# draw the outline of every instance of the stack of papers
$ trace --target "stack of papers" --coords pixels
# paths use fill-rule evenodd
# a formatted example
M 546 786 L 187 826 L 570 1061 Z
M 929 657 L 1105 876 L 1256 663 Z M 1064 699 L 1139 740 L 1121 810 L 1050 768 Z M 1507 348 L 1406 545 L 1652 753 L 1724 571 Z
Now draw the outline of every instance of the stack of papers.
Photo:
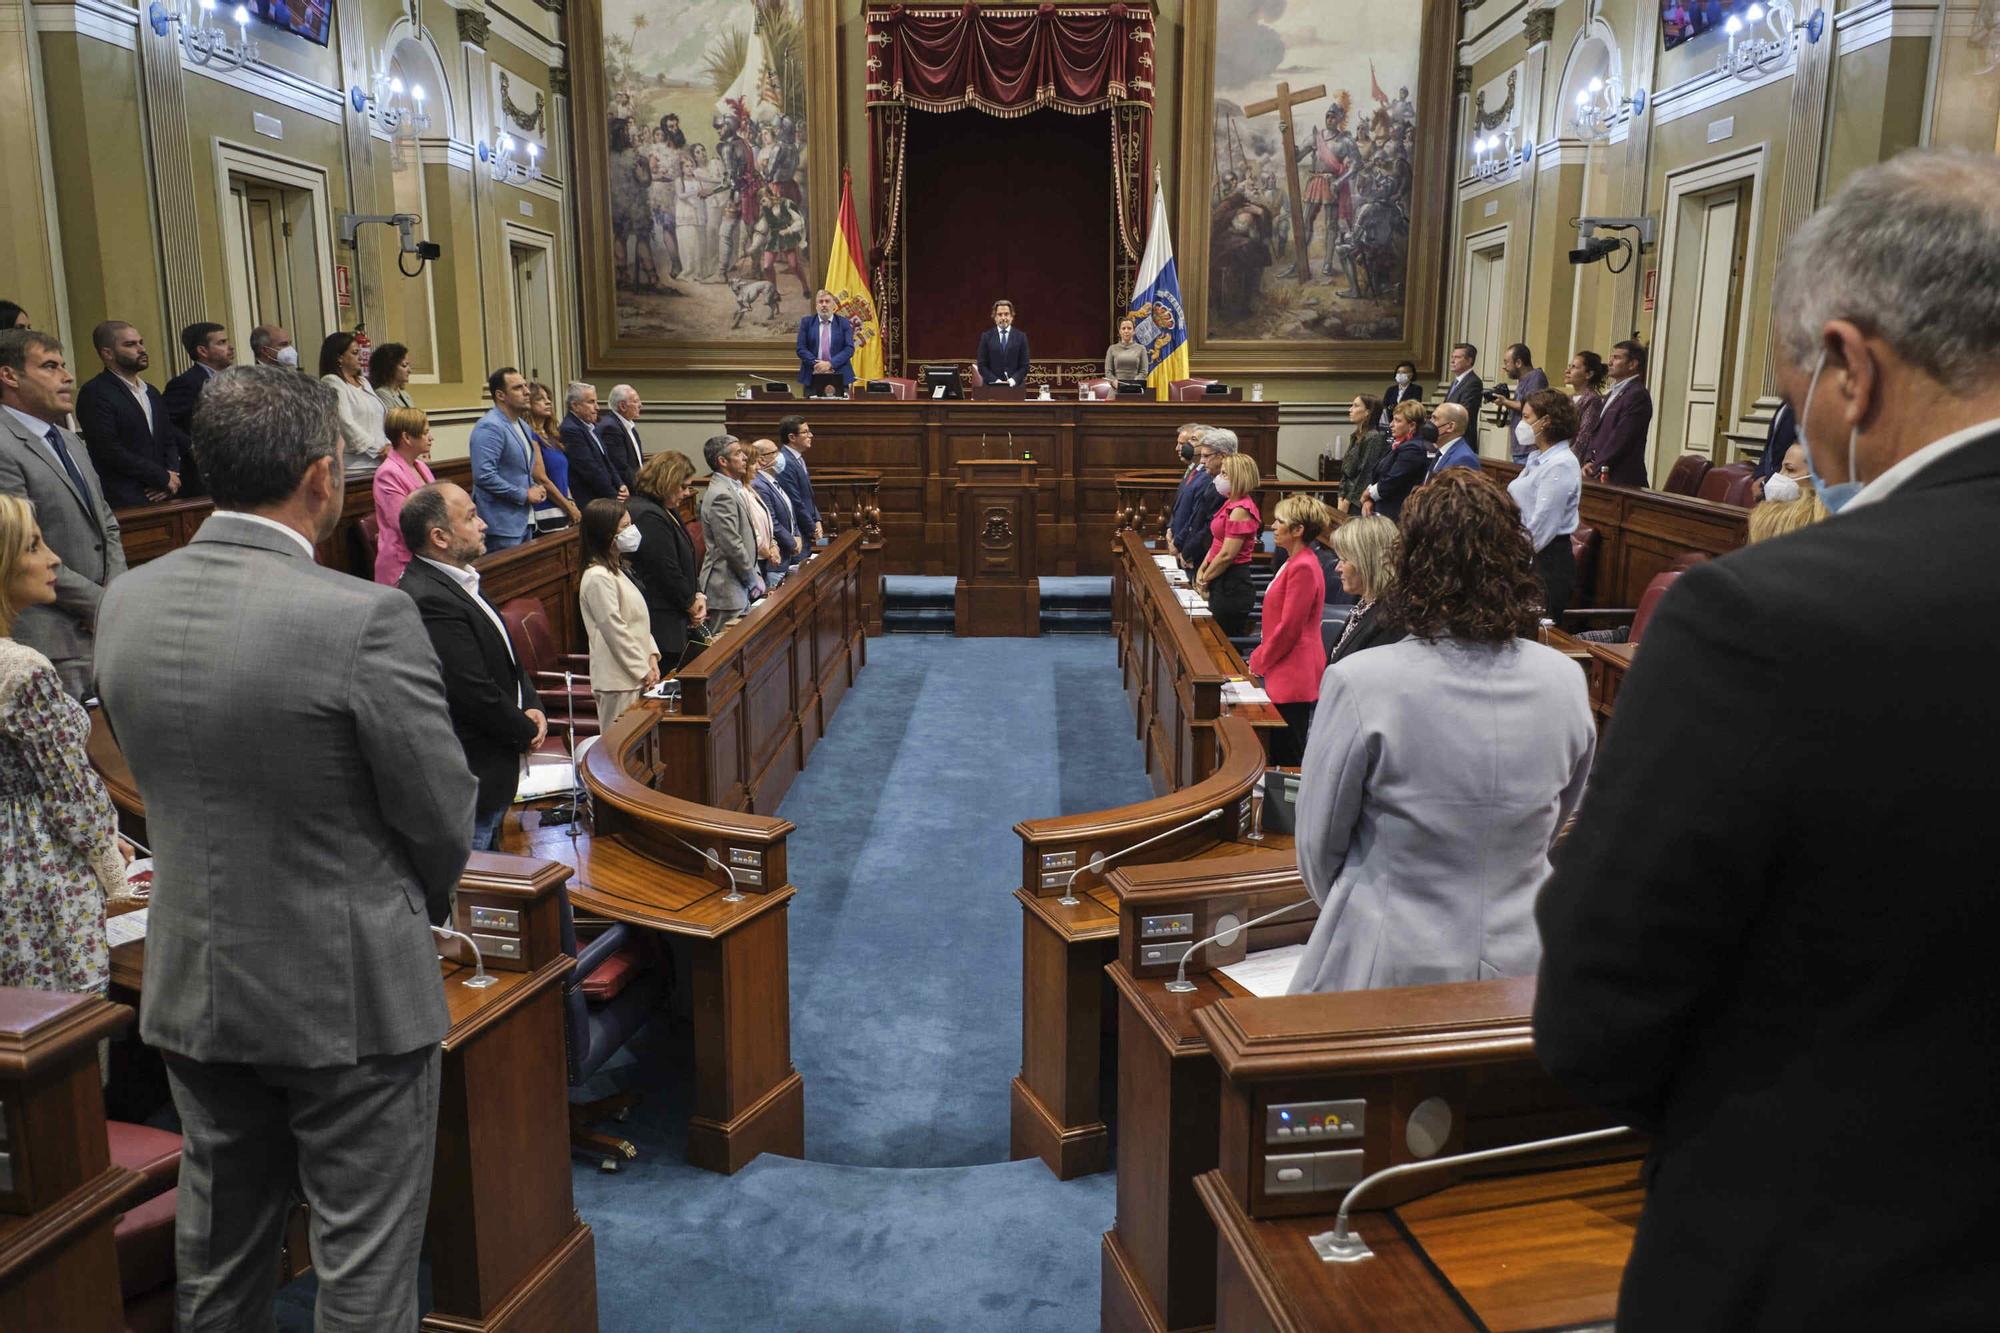
M 524 766 L 515 799 L 518 803 L 569 795 L 576 786 L 574 765 L 568 757 L 558 754 L 536 754 L 530 756 Z
M 1177 559 L 1173 555 L 1160 554 L 1153 557 L 1157 566 L 1166 571 L 1177 571 L 1179 567 Z
M 1175 595 L 1181 607 L 1192 617 L 1198 618 L 1214 614 L 1200 594 L 1190 588 L 1175 588 Z
M 148 909 L 144 908 L 109 918 L 106 923 L 109 946 L 113 948 L 146 938 Z
M 1222 967 L 1221 973 L 1253 995 L 1262 998 L 1285 995 L 1306 946 L 1300 943 L 1249 954 L 1243 961 Z
M 1268 694 L 1260 687 L 1247 680 L 1229 679 L 1222 684 L 1221 695 L 1223 702 L 1236 705 L 1251 704 L 1266 704 L 1270 702 Z

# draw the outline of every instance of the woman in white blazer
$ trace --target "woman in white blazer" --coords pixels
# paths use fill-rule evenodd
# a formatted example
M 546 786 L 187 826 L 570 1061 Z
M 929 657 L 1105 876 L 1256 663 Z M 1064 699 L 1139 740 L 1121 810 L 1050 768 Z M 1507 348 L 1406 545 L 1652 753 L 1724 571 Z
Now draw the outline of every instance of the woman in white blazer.
M 591 501 L 584 509 L 578 538 L 586 565 L 580 580 L 580 607 L 588 638 L 591 684 L 601 728 L 606 728 L 636 701 L 641 691 L 660 681 L 659 652 L 650 630 L 650 617 L 642 594 L 623 569 L 621 556 L 637 549 L 640 535 L 621 501 L 605 498 Z
M 1323 677 L 1299 793 L 1296 846 L 1302 877 L 1321 910 L 1289 989 L 1294 993 L 1407 986 L 1532 974 L 1542 952 L 1532 910 L 1555 837 L 1582 795 L 1596 739 L 1583 673 L 1563 655 L 1532 640 L 1543 596 L 1517 506 L 1496 483 L 1473 469 L 1450 469 L 1415 490 L 1402 511 L 1395 577 L 1383 614 L 1410 637 L 1341 659 Z

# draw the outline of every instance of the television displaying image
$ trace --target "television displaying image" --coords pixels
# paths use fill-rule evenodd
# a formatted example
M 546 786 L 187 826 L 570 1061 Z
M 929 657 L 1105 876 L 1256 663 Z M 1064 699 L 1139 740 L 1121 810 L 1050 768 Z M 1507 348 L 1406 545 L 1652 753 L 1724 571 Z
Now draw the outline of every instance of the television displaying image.
M 322 46 L 328 45 L 333 0 L 246 0 L 247 9 L 256 20 L 294 33 Z
M 1671 49 L 1692 38 L 1723 26 L 1731 15 L 1742 17 L 1746 23 L 1761 20 L 1761 12 L 1754 16 L 1747 13 L 1752 7 L 1761 9 L 1754 0 L 1661 0 L 1663 41 L 1666 49 Z

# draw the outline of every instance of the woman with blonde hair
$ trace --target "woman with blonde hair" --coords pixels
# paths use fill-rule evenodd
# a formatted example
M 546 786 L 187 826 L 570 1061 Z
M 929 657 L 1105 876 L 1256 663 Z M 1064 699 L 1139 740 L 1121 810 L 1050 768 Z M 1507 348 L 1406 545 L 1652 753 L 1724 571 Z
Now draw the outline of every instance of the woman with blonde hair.
M 1380 617 L 1381 600 L 1393 583 L 1397 529 L 1394 522 L 1377 514 L 1350 519 L 1334 530 L 1329 541 L 1339 561 L 1336 567 L 1342 589 L 1357 599 L 1329 659 L 1331 664 L 1364 649 L 1400 641 L 1404 633 L 1385 624 Z
M 638 699 L 640 692 L 660 681 L 660 654 L 652 634 L 646 601 L 625 570 L 625 561 L 643 542 L 622 500 L 601 497 L 585 506 L 578 536 L 585 565 L 580 582 L 580 607 L 588 638 L 591 683 L 601 727 L 606 728 Z
M 44 655 L 10 637 L 13 621 L 25 607 L 54 603 L 61 560 L 44 540 L 28 500 L 0 494 L 0 844 L 7 848 L 0 860 L 0 986 L 56 991 L 102 992 L 109 982 L 104 900 L 124 892 L 124 870 L 112 802 L 89 762 L 86 746 L 90 725 L 86 710 L 64 692 L 55 668 Z
M 436 480 L 426 461 L 433 443 L 426 413 L 413 407 L 398 407 L 386 412 L 384 429 L 391 447 L 371 479 L 377 533 L 374 581 L 391 587 L 396 586 L 413 556 L 400 533 L 400 515 L 404 503 L 412 493 Z
M 687 655 L 690 627 L 703 625 L 708 610 L 692 542 L 678 512 L 690 491 L 693 464 L 683 453 L 664 451 L 648 457 L 637 474 L 634 492 L 626 504 L 641 543 L 627 563 L 648 607 L 652 631 L 663 661 L 678 663 Z
M 1270 734 L 1270 762 L 1282 766 L 1296 766 L 1302 758 L 1326 660 L 1319 627 L 1325 594 L 1323 569 L 1308 548 L 1332 519 L 1331 510 L 1315 497 L 1296 493 L 1283 499 L 1275 508 L 1271 527 L 1277 544 L 1288 556 L 1265 592 L 1260 641 L 1248 663 L 1249 669 L 1263 678 L 1265 691 L 1287 723 L 1287 732 Z
M 1747 545 L 1788 534 L 1825 519 L 1829 514 L 1808 474 L 1803 446 L 1793 443 L 1786 452 L 1782 469 L 1765 481 L 1762 500 L 1749 511 Z
M 1396 405 L 1390 414 L 1391 450 L 1377 465 L 1374 479 L 1363 492 L 1362 511 L 1366 514 L 1379 514 L 1392 520 L 1396 519 L 1406 498 L 1424 480 L 1429 468 L 1427 445 L 1420 433 L 1429 420 L 1429 411 L 1421 401 L 1407 400 Z
M 1239 451 L 1226 454 L 1212 484 L 1224 500 L 1209 523 L 1211 538 L 1208 554 L 1194 576 L 1197 591 L 1204 593 L 1219 628 L 1229 637 L 1244 635 L 1256 595 L 1248 569 L 1263 522 L 1254 498 L 1261 484 L 1261 473 L 1254 459 Z

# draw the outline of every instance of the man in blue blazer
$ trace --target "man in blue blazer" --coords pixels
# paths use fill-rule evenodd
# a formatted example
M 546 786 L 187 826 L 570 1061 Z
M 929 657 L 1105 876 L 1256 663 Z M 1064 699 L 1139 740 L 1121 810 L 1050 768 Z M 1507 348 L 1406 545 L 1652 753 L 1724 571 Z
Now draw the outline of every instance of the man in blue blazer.
M 792 415 L 781 419 L 778 425 L 779 454 L 775 479 L 792 503 L 803 543 L 808 545 L 824 539 L 823 523 L 814 499 L 810 474 L 804 456 L 812 446 L 812 430 L 802 416 Z
M 776 464 L 782 452 L 773 440 L 759 438 L 752 446 L 751 486 L 772 518 L 774 540 L 780 552 L 780 560 L 775 566 L 762 561 L 767 579 L 774 574 L 781 573 L 797 564 L 802 548 L 797 519 L 789 497 L 775 481 Z
M 486 546 L 489 553 L 524 543 L 532 531 L 532 509 L 546 498 L 546 490 L 533 480 L 533 446 L 524 423 L 529 403 L 528 381 L 513 367 L 501 367 L 490 374 L 487 384 L 495 406 L 474 425 L 468 442 L 473 474 L 475 507 L 486 526 Z
M 105 368 L 77 392 L 75 412 L 93 465 L 98 472 L 106 502 L 114 509 L 164 502 L 175 498 L 182 487 L 180 474 L 185 438 L 173 423 L 162 395 L 138 376 L 151 363 L 139 329 L 124 321 L 107 321 L 95 327 L 92 340 Z
M 1447 402 L 1439 405 L 1432 415 L 1432 421 L 1436 428 L 1438 453 L 1431 462 L 1425 481 L 1445 470 L 1456 467 L 1480 470 L 1481 464 L 1476 452 L 1465 437 L 1470 425 L 1469 415 L 1461 404 Z
M 595 427 L 600 417 L 600 407 L 594 386 L 579 382 L 570 384 L 565 397 L 566 413 L 559 429 L 570 472 L 571 499 L 580 508 L 599 498 L 629 499 L 629 491 Z
M 994 303 L 992 310 L 994 326 L 982 333 L 975 364 L 984 386 L 1025 384 L 1030 366 L 1030 352 L 1026 334 L 1014 326 L 1014 308 L 1011 301 L 1003 299 Z
M 823 287 L 814 297 L 815 313 L 801 318 L 798 326 L 795 350 L 800 362 L 798 382 L 810 392 L 813 376 L 837 375 L 844 392 L 856 378 L 851 363 L 855 348 L 851 322 L 836 311 L 836 297 Z

